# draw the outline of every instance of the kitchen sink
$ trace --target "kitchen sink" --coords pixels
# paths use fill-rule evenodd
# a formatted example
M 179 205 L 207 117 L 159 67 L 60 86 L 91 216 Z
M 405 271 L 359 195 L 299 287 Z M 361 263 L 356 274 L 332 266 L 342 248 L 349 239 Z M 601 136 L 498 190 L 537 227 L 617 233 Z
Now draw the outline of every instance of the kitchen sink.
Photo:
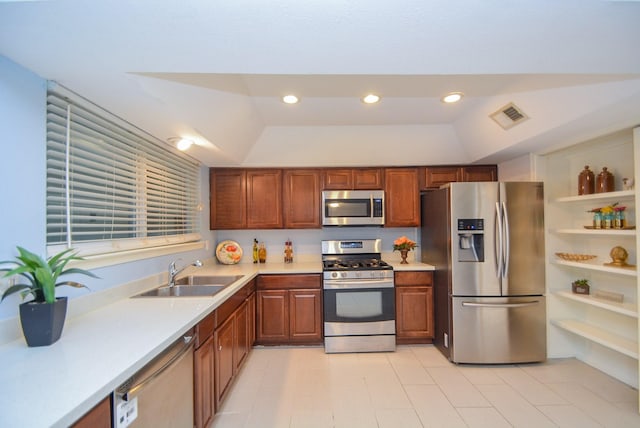
M 192 275 L 178 279 L 173 287 L 166 285 L 144 292 L 132 297 L 196 297 L 201 296 L 205 297 L 214 295 L 230 284 L 243 277 L 243 275 L 225 276 L 200 276 Z
M 194 275 L 183 277 L 175 280 L 176 285 L 220 285 L 225 286 L 230 284 L 234 282 L 243 277 L 243 275 L 230 275 L 226 276 L 216 275 L 204 275 L 202 276 Z

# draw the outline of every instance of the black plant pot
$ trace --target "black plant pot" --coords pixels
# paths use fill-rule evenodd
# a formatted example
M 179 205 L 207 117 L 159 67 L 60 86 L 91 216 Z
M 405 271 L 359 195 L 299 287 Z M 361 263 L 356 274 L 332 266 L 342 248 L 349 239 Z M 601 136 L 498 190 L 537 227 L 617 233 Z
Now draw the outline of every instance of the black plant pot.
M 61 297 L 56 299 L 56 303 L 32 302 L 28 302 L 20 304 L 20 317 L 23 331 L 28 347 L 48 346 L 54 343 L 60 338 L 63 328 L 66 316 L 67 304 L 67 297 Z

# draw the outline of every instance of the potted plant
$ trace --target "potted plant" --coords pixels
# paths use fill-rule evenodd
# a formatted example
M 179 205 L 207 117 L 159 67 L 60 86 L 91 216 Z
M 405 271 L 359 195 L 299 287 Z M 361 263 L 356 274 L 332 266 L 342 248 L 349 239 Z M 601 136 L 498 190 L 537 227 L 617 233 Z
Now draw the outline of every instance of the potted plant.
M 590 287 L 587 279 L 579 279 L 572 282 L 572 292 L 578 294 L 583 294 L 587 295 L 590 294 Z
M 87 288 L 82 284 L 71 281 L 57 281 L 62 275 L 81 274 L 97 278 L 93 273 L 82 269 L 74 268 L 65 269 L 67 264 L 73 260 L 83 260 L 70 249 L 65 250 L 45 260 L 39 256 L 23 248 L 18 246 L 19 256 L 16 257 L 16 261 L 1 261 L 0 265 L 13 264 L 13 268 L 2 268 L 0 272 L 5 272 L 5 278 L 17 275 L 28 281 L 10 286 L 3 294 L 0 302 L 10 295 L 20 291 L 23 299 L 31 293 L 34 299 L 20 304 L 20 320 L 27 343 L 30 347 L 51 345 L 59 339 L 63 328 L 66 315 L 67 303 L 67 297 L 56 298 L 56 287 L 64 285 L 80 288 Z
M 393 250 L 396 251 L 400 251 L 401 256 L 402 260 L 401 259 L 401 264 L 408 264 L 407 260 L 408 251 L 413 250 L 417 245 L 416 243 L 405 236 L 402 236 L 394 241 Z

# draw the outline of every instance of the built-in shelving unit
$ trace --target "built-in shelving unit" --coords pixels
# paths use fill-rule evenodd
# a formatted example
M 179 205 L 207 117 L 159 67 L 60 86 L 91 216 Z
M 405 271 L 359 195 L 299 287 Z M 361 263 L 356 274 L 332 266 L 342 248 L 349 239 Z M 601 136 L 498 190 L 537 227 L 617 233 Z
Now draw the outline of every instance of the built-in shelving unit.
M 548 332 L 548 357 L 575 357 L 637 388 L 639 384 L 639 336 L 638 299 L 640 287 L 636 266 L 622 267 L 611 265 L 611 249 L 621 245 L 628 253 L 627 263 L 637 266 L 640 243 L 638 232 L 634 227 L 638 222 L 637 208 L 638 189 L 623 189 L 622 178 L 633 178 L 638 184 L 640 175 L 634 166 L 640 164 L 640 129 L 627 129 L 545 155 L 544 159 L 546 249 L 548 260 L 546 265 Z M 605 166 L 615 175 L 616 192 L 578 195 L 578 176 L 586 164 L 597 175 Z M 591 229 L 593 218 L 592 209 L 614 204 L 625 207 L 627 227 L 623 229 Z M 592 295 L 573 294 L 570 283 L 578 279 L 589 279 Z M 568 261 L 557 257 L 554 253 L 592 254 L 597 257 L 587 261 Z M 592 296 L 595 290 L 623 294 L 623 301 L 619 303 Z

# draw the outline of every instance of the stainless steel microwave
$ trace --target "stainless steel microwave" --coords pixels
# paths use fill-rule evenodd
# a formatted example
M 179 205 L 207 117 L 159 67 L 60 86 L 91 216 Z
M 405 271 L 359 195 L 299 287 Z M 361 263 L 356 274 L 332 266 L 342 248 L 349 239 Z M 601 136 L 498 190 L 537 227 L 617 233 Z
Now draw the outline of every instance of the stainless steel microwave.
M 322 222 L 323 226 L 384 226 L 384 190 L 356 190 L 354 191 L 322 191 Z

